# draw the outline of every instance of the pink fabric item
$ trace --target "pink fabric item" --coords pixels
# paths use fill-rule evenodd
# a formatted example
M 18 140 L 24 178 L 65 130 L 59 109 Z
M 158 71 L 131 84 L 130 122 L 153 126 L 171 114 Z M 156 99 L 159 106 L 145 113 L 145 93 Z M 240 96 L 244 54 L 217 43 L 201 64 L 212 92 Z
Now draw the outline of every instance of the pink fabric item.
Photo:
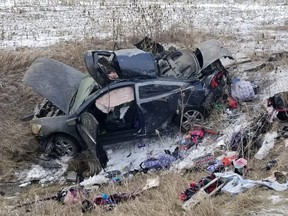
M 64 203 L 67 204 L 74 204 L 78 202 L 79 202 L 77 195 L 77 191 L 72 191 L 74 192 L 68 191 L 67 194 L 64 199 Z

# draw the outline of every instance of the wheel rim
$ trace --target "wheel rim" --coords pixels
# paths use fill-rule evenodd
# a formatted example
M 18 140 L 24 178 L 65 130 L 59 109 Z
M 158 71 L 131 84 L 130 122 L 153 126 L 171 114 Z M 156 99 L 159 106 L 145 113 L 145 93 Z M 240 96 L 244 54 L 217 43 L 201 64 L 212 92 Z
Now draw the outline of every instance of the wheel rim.
M 186 131 L 190 130 L 193 126 L 194 124 L 198 122 L 198 123 L 203 121 L 204 119 L 203 115 L 198 111 L 196 110 L 189 110 L 185 112 L 184 112 L 182 120 L 182 125 L 181 125 L 183 129 L 187 130 Z
M 55 150 L 58 155 L 62 156 L 66 155 L 71 156 L 75 153 L 74 152 L 73 144 L 67 140 L 61 139 L 57 139 L 55 142 Z

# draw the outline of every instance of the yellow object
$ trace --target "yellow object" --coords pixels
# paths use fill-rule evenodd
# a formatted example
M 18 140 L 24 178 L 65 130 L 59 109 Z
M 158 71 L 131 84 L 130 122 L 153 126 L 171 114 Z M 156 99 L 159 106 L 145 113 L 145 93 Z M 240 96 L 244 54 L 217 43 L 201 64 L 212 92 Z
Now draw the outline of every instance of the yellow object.
M 42 126 L 38 124 L 31 124 L 31 128 L 32 132 L 34 135 L 38 135 L 40 131 Z

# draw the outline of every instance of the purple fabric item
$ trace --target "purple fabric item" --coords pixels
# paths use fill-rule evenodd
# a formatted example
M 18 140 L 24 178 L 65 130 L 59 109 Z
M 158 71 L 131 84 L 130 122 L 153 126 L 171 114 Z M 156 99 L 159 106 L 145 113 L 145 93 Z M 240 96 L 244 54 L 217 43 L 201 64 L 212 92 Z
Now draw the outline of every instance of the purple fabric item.
M 170 167 L 171 163 L 177 160 L 176 159 L 176 158 L 170 155 L 166 154 L 165 155 L 161 155 L 156 158 L 150 158 L 143 162 L 143 168 L 151 169 L 155 169 L 166 168 Z
M 233 98 L 238 100 L 239 101 L 251 101 L 255 99 L 256 97 L 253 87 L 252 83 L 250 81 L 246 81 L 242 80 L 232 86 L 232 91 L 231 93 Z

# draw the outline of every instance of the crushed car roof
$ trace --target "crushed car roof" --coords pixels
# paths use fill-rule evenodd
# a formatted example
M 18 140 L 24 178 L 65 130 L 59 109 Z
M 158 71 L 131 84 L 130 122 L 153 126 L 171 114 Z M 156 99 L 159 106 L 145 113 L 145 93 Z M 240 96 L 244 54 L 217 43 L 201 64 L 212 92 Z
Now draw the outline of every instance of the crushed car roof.
M 121 75 L 125 77 L 126 78 L 134 78 L 136 73 L 139 77 L 141 77 L 153 78 L 157 77 L 157 68 L 156 63 L 153 56 L 150 52 L 145 52 L 141 50 L 137 49 L 123 49 L 121 50 L 114 51 L 114 52 L 117 58 L 118 63 L 121 70 Z

